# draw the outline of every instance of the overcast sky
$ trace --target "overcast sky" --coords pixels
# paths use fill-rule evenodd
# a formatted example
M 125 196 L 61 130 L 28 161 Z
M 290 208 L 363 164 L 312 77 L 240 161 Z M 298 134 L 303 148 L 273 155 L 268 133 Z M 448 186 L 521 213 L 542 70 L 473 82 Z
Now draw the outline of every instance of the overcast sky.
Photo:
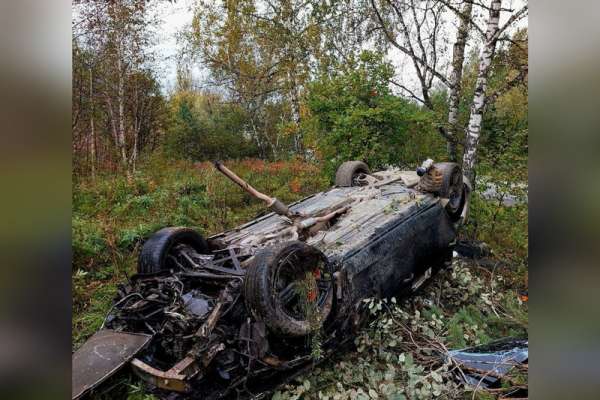
M 157 28 L 157 43 L 155 48 L 159 61 L 159 76 L 163 89 L 167 93 L 172 89 L 176 80 L 176 56 L 178 48 L 176 37 L 177 32 L 181 31 L 186 25 L 191 23 L 193 13 L 191 9 L 197 0 L 179 0 L 174 3 L 166 2 L 157 6 L 161 22 Z M 388 59 L 395 65 L 397 77 L 409 87 L 416 90 L 417 84 L 414 69 L 406 57 L 396 49 L 392 49 L 388 54 Z M 505 0 L 502 6 L 506 8 L 519 9 L 525 4 L 527 0 Z M 448 23 L 447 35 L 451 44 L 454 42 L 457 28 Z M 483 13 L 478 24 L 485 30 L 485 19 L 488 13 Z M 195 71 L 195 78 L 201 80 L 202 66 L 198 66 Z M 502 12 L 500 23 L 505 22 L 509 15 L 507 12 Z M 527 26 L 527 19 L 523 19 L 515 28 Z M 471 48 L 476 45 L 476 41 L 470 41 Z
M 176 56 L 178 48 L 176 36 L 186 25 L 191 23 L 193 13 L 190 8 L 195 2 L 195 0 L 179 0 L 174 3 L 165 2 L 158 6 L 158 11 L 161 22 L 157 28 L 157 43 L 155 48 L 159 62 L 159 77 L 165 92 L 168 92 L 174 85 L 176 78 L 176 71 L 177 65 L 176 60 Z

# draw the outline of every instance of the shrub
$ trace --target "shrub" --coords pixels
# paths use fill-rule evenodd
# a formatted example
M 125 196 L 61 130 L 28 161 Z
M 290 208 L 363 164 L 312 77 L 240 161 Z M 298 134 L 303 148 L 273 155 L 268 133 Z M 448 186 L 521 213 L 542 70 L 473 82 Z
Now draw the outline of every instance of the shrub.
M 166 154 L 175 159 L 204 160 L 250 157 L 257 155 L 257 148 L 246 132 L 249 124 L 247 116 L 243 109 L 238 106 L 226 103 L 216 96 L 190 92 L 180 92 L 173 96 L 170 102 L 171 116 L 167 130 L 165 145 Z
M 342 162 L 349 160 L 362 160 L 375 169 L 390 165 L 414 165 L 429 157 L 436 159 L 445 159 L 444 142 L 433 129 L 433 115 L 415 104 L 392 94 L 388 86 L 393 74 L 393 67 L 388 63 L 384 62 L 380 54 L 365 51 L 359 59 L 348 64 L 338 73 L 331 76 L 324 76 L 310 85 L 306 102 L 308 115 L 303 122 L 308 147 L 313 149 L 323 160 L 330 176 Z

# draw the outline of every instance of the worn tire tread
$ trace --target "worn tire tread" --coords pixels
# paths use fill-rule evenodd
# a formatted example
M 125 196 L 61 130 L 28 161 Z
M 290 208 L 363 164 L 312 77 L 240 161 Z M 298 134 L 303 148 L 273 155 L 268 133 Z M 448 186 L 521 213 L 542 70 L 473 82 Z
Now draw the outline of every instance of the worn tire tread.
M 450 202 L 446 205 L 446 210 L 451 218 L 456 219 L 461 215 L 465 202 L 465 195 L 464 184 L 462 178 L 462 172 L 459 165 L 457 163 L 449 162 L 441 162 L 435 164 L 435 168 L 442 172 L 442 176 L 443 178 L 439 192 L 439 196 L 445 198 L 450 198 L 452 187 L 452 176 L 455 174 L 459 174 L 460 178 L 461 194 L 460 200 L 457 205 L 453 206 Z
M 353 184 L 352 179 L 354 175 L 358 172 L 362 172 L 367 174 L 371 173 L 367 164 L 361 161 L 346 161 L 339 166 L 336 172 L 335 185 L 339 187 L 351 187 Z
M 299 321 L 292 318 L 287 315 L 275 306 L 272 290 L 271 280 L 274 272 L 273 267 L 280 257 L 282 251 L 289 253 L 294 251 L 309 252 L 317 257 L 318 251 L 305 243 L 298 241 L 293 241 L 279 244 L 259 251 L 254 257 L 247 269 L 244 287 L 244 295 L 247 306 L 253 316 L 258 320 L 263 321 L 272 332 L 279 335 L 298 337 L 303 336 L 309 333 L 304 321 Z
M 200 253 L 209 253 L 209 246 L 205 239 L 197 232 L 191 228 L 181 227 L 166 227 L 154 233 L 143 245 L 138 258 L 138 273 L 143 274 L 148 274 L 161 272 L 166 269 L 165 260 L 169 251 L 175 244 L 182 243 L 188 244 Z

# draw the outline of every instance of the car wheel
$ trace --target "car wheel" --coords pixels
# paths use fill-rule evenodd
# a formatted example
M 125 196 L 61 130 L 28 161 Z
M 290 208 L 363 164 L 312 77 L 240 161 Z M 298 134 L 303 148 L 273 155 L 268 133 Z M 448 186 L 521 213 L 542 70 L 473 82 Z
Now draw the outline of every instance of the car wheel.
M 340 165 L 336 172 L 335 183 L 336 186 L 343 187 L 360 186 L 358 180 L 361 174 L 369 174 L 370 172 L 369 168 L 367 164 L 361 161 L 346 161 Z
M 183 227 L 168 227 L 155 232 L 144 244 L 138 258 L 138 273 L 143 274 L 155 273 L 175 268 L 168 256 L 172 249 L 179 244 L 186 244 L 201 254 L 205 254 L 209 252 L 209 248 L 207 242 L 199 233 L 192 229 Z
M 442 179 L 439 192 L 439 196 L 449 200 L 445 207 L 451 218 L 458 219 L 460 216 L 465 203 L 465 191 L 462 172 L 458 164 L 450 162 L 441 162 L 434 165 L 435 168 L 442 173 Z
M 247 269 L 244 290 L 247 307 L 256 319 L 263 322 L 275 334 L 296 337 L 303 336 L 320 329 L 331 312 L 333 300 L 333 272 L 325 255 L 317 249 L 302 242 L 293 241 L 262 250 L 257 253 Z

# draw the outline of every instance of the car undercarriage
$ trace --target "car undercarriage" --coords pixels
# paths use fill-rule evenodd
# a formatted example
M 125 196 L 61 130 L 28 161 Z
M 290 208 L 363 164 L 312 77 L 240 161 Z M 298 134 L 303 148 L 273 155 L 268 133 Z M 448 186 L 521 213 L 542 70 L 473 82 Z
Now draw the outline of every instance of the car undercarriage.
M 232 230 L 205 239 L 190 228 L 163 228 L 146 241 L 140 253 L 138 273 L 119 286 L 117 297 L 100 330 L 73 355 L 73 398 L 84 396 L 126 364 L 130 364 L 136 374 L 156 388 L 157 393 L 172 398 L 251 398 L 267 392 L 351 342 L 366 319 L 362 299 L 405 295 L 414 292 L 448 261 L 458 228 L 467 216 L 470 188 L 456 164 L 427 161 L 417 172 L 392 169 L 371 173 L 364 163 L 354 161 L 342 164 L 336 175 L 336 186 L 330 190 L 315 194 L 288 206 L 256 190 L 219 162 L 215 167 L 252 196 L 265 202 L 271 212 Z

